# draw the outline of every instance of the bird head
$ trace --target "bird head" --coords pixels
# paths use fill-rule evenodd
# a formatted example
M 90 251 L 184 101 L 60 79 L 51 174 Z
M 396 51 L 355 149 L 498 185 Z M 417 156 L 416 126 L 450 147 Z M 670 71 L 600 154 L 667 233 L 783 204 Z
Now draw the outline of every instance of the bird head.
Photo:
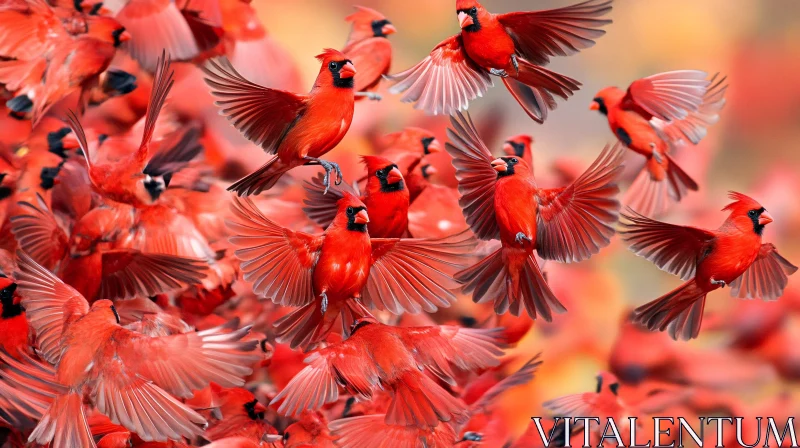
M 377 180 L 380 190 L 386 193 L 390 192 L 401 191 L 405 189 L 404 180 L 403 176 L 398 167 L 395 163 L 385 158 L 378 156 L 362 156 L 361 159 L 366 166 L 368 173 L 368 183 L 375 185 L 374 181 Z
M 348 192 L 344 192 L 343 197 L 337 202 L 338 210 L 337 215 L 332 224 L 338 227 L 346 227 L 348 230 L 353 231 L 366 233 L 369 220 L 366 207 L 360 199 L 354 195 Z
M 11 279 L 7 277 L 0 277 L 0 299 L 2 315 L 0 315 L 0 319 L 6 319 L 18 316 L 25 310 L 19 302 L 19 298 L 16 294 L 17 284 Z
M 515 156 L 520 158 L 529 159 L 527 155 L 531 155 L 531 145 L 534 140 L 530 135 L 520 134 L 509 138 L 504 142 L 503 149 L 504 153 L 508 156 Z
M 323 414 L 317 411 L 306 410 L 301 413 L 299 421 L 287 427 L 283 433 L 283 443 L 285 448 L 294 448 L 320 446 L 327 446 L 326 443 L 330 445 L 330 436 L 327 427 L 327 420 Z
M 318 76 L 316 85 L 327 82 L 332 83 L 335 87 L 352 89 L 354 84 L 354 78 L 356 70 L 352 63 L 344 54 L 337 50 L 333 49 L 325 49 L 322 54 L 317 55 L 317 59 L 321 61 L 322 65 Z
M 467 32 L 476 32 L 480 30 L 482 22 L 488 17 L 489 13 L 480 3 L 475 0 L 456 0 L 456 10 L 461 30 Z
M 143 174 L 136 182 L 134 189 L 135 197 L 145 205 L 150 205 L 156 202 L 160 196 L 166 189 L 166 183 L 163 177 L 158 176 L 154 177 L 146 174 Z
M 746 195 L 736 192 L 730 192 L 729 197 L 734 201 L 723 208 L 722 210 L 731 212 L 729 216 L 728 221 L 733 223 L 736 227 L 744 231 L 752 231 L 761 236 L 765 226 L 773 221 L 772 217 L 760 203 Z
M 609 372 L 604 371 L 600 373 L 596 376 L 597 384 L 596 389 L 596 393 L 601 393 L 605 390 L 609 390 L 613 395 L 618 395 L 619 381 L 615 375 Z
M 119 22 L 112 18 L 107 16 L 86 16 L 88 30 L 87 35 L 97 40 L 111 44 L 118 48 L 123 43 L 130 40 L 131 36 Z
M 429 164 L 425 164 L 420 167 L 420 170 L 422 175 L 424 179 L 429 180 L 431 176 L 432 176 L 438 172 L 438 170 L 433 166 Z
M 617 105 L 625 95 L 625 92 L 616 87 L 608 87 L 599 91 L 595 96 L 590 106 L 590 110 L 598 111 L 604 115 L 608 115 L 608 108 Z
M 109 323 L 113 323 L 120 324 L 120 317 L 116 309 L 116 308 L 111 300 L 102 299 L 96 301 L 91 305 L 90 312 L 94 315 L 100 315 L 105 320 Z
M 491 165 L 497 172 L 498 179 L 517 174 L 525 175 L 529 173 L 529 169 L 527 163 L 522 158 L 514 156 L 505 156 L 492 160 Z
M 393 148 L 407 148 L 414 151 L 419 146 L 423 155 L 440 152 L 442 148 L 440 143 L 431 132 L 425 129 L 414 127 L 406 127 L 403 131 L 387 134 L 384 138 L 384 142 L 385 146 Z
M 384 37 L 396 32 L 396 29 L 387 18 L 377 11 L 367 7 L 359 6 L 355 6 L 356 12 L 346 17 L 345 20 L 352 23 L 352 28 L 349 41 L 360 40 L 372 37 Z

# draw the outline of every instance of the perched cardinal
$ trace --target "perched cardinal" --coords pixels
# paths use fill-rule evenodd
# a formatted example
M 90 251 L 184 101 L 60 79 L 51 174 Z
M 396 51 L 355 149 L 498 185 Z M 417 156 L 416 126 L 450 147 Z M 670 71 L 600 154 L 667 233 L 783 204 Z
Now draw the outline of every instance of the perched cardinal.
M 517 157 L 523 159 L 529 166 L 533 166 L 533 158 L 531 146 L 534 141 L 530 135 L 520 134 L 508 138 L 503 145 L 503 152 L 508 156 Z
M 67 12 L 61 7 L 52 8 L 43 0 L 24 2 L 9 2 L 0 9 L 0 22 L 4 31 L 0 39 L 0 84 L 4 84 L 5 89 L 16 95 L 6 103 L 14 115 L 25 116 L 30 114 L 35 125 L 41 119 L 51 106 L 75 91 L 81 91 L 80 108 L 85 105 L 89 91 L 98 83 L 99 75 L 106 70 L 114 57 L 118 46 L 130 38 L 122 25 L 112 18 L 100 16 L 87 16 L 75 11 Z
M 304 186 L 307 195 L 304 210 L 308 217 L 323 227 L 327 227 L 334 219 L 338 209 L 337 202 L 343 195 L 344 190 L 360 197 L 370 214 L 370 221 L 367 225 L 369 236 L 377 238 L 400 238 L 408 235 L 408 226 L 409 192 L 405 184 L 403 176 L 397 165 L 390 160 L 379 156 L 361 156 L 367 170 L 367 183 L 363 196 L 359 193 L 357 183 L 351 186 L 344 182 L 341 190 L 335 189 L 329 194 L 324 194 L 325 187 L 320 177 L 315 178 L 312 182 L 306 182 Z
M 709 292 L 730 285 L 732 297 L 752 299 L 759 298 L 769 301 L 779 299 L 788 282 L 788 277 L 798 269 L 779 254 L 773 244 L 762 242 L 762 232 L 773 219 L 763 206 L 753 199 L 741 193 L 731 192 L 729 197 L 734 201 L 722 209 L 731 212 L 725 222 L 716 230 L 708 230 L 659 222 L 633 212 L 623 215 L 629 222 L 623 224 L 622 238 L 629 244 L 632 251 L 656 264 L 659 268 L 682 278 L 686 282 L 667 294 L 636 309 L 634 320 L 651 330 L 668 331 L 673 338 L 687 340 L 699 336 L 706 296 Z
M 76 115 L 69 114 L 69 124 L 81 147 L 88 169 L 89 177 L 94 188 L 106 198 L 138 207 L 144 207 L 155 203 L 168 185 L 171 172 L 184 165 L 202 149 L 196 145 L 176 145 L 169 153 L 153 151 L 152 140 L 159 114 L 174 83 L 170 60 L 165 53 L 161 56 L 155 76 L 140 144 L 135 150 L 129 151 L 127 137 L 99 139 L 98 144 L 90 147 L 84 130 Z M 125 154 L 120 161 L 106 157 L 109 152 Z M 99 150 L 107 155 L 103 161 L 95 152 Z
M 325 154 L 336 146 L 347 132 L 352 121 L 354 108 L 354 78 L 356 70 L 351 61 L 340 51 L 327 49 L 317 57 L 322 63 L 318 76 L 310 93 L 306 95 L 272 89 L 255 84 L 242 77 L 225 59 L 211 60 L 204 68 L 207 83 L 213 95 L 221 98 L 217 103 L 222 113 L 246 138 L 274 156 L 258 170 L 233 184 L 229 189 L 241 196 L 259 193 L 274 186 L 281 176 L 292 168 L 303 165 L 321 165 L 325 170 L 324 185 L 329 186 L 330 171 L 337 170 L 337 184 L 341 182 L 341 172 L 337 164 L 320 159 Z
M 368 97 L 372 99 L 380 99 L 374 92 L 382 76 L 388 74 L 392 58 L 392 48 L 387 36 L 396 32 L 396 28 L 379 12 L 367 7 L 355 6 L 357 11 L 346 18 L 347 21 L 352 22 L 352 28 L 342 53 L 358 67 L 359 72 L 354 79 L 354 87 L 356 97 Z
M 554 95 L 566 99 L 581 86 L 577 81 L 544 68 L 552 56 L 564 56 L 573 54 L 594 44 L 594 40 L 606 33 L 599 28 L 612 21 L 599 18 L 612 10 L 611 0 L 590 0 L 563 8 L 541 11 L 492 14 L 475 0 L 456 0 L 456 7 L 461 33 L 445 40 L 435 47 L 428 57 L 410 69 L 388 77 L 394 84 L 389 91 L 393 93 L 407 92 L 401 99 L 405 102 L 414 102 L 416 108 L 433 115 L 440 114 L 448 115 L 467 108 L 468 102 L 484 94 L 493 84 L 490 75 L 499 76 L 507 88 L 531 118 L 540 123 L 546 119 L 549 110 L 556 107 Z
M 705 72 L 693 70 L 682 70 L 656 74 L 633 82 L 626 91 L 613 87 L 606 88 L 597 93 L 589 108 L 606 115 L 612 132 L 625 146 L 647 158 L 644 169 L 634 181 L 625 201 L 633 209 L 646 216 L 655 216 L 665 213 L 672 203 L 680 201 L 690 190 L 698 190 L 698 184 L 677 165 L 670 155 L 672 149 L 686 141 L 696 145 L 706 134 L 707 128 L 718 120 L 718 114 L 726 102 L 724 96 L 727 86 L 724 78 L 707 80 Z
M 2 379 L 18 388 L 15 406 L 24 409 L 34 402 L 50 402 L 29 439 L 30 443 L 47 444 L 54 448 L 95 447 L 86 419 L 83 400 L 88 400 L 98 411 L 147 441 L 177 440 L 198 435 L 205 420 L 173 396 L 189 398 L 194 390 L 206 387 L 212 381 L 226 387 L 237 387 L 244 384 L 243 377 L 251 373 L 250 365 L 258 360 L 258 355 L 247 353 L 256 348 L 257 342 L 240 341 L 249 331 L 248 326 L 235 331 L 236 322 L 205 331 L 151 338 L 121 327 L 112 301 L 99 300 L 90 306 L 81 295 L 18 250 L 17 283 L 28 318 L 37 335 L 40 355 L 50 364 L 39 363 L 28 356 L 24 364 L 2 355 L 4 361 L 11 364 L 16 374 L 9 373 Z
M 451 275 L 462 267 L 474 245 L 472 238 L 464 233 L 437 240 L 370 238 L 367 229 L 370 218 L 362 201 L 346 191 L 339 201 L 336 217 L 322 235 L 317 236 L 280 227 L 265 217 L 249 199 L 234 201 L 235 219 L 228 223 L 232 233 L 230 243 L 238 249 L 234 253 L 240 260 L 245 280 L 253 282 L 253 291 L 281 305 L 301 307 L 275 323 L 279 342 L 290 342 L 292 347 L 308 348 L 323 340 L 330 332 L 337 317 L 341 314 L 343 331 L 347 333 L 354 320 L 368 313 L 362 304 L 397 314 L 405 312 L 417 313 L 421 311 L 432 312 L 455 303 L 455 297 L 450 290 L 458 287 Z
M 609 243 L 618 217 L 619 203 L 615 197 L 618 192 L 616 179 L 621 169 L 623 151 L 619 145 L 606 148 L 584 174 L 567 187 L 544 189 L 537 187 L 532 169 L 523 159 L 515 156 L 494 158 L 479 136 L 469 116 L 459 113 L 451 119 L 452 129 L 447 130 L 451 141 L 445 149 L 452 155 L 461 194 L 460 203 L 468 223 L 478 238 L 485 240 L 499 239 L 503 246 L 473 266 L 456 274 L 456 279 L 465 283 L 464 292 L 473 292 L 473 300 L 478 303 L 492 301 L 498 315 L 509 311 L 518 316 L 522 306 L 534 320 L 539 313 L 546 321 L 552 321 L 552 308 L 557 312 L 567 311 L 550 289 L 534 256 L 534 249 L 541 258 L 568 263 L 587 259 Z
M 275 398 L 272 403 L 282 402 L 278 411 L 287 415 L 297 415 L 304 410 L 319 408 L 338 399 L 340 386 L 360 400 L 370 400 L 376 388 L 391 391 L 392 400 L 384 420 L 386 424 L 429 428 L 437 426 L 441 422 L 455 422 L 463 418 L 466 411 L 464 403 L 453 397 L 421 370 L 425 367 L 434 375 L 443 381 L 454 384 L 451 364 L 465 370 L 488 367 L 498 364 L 497 358 L 503 354 L 495 337 L 498 329 L 468 329 L 450 326 L 412 327 L 394 327 L 382 324 L 371 318 L 363 318 L 354 322 L 350 338 L 312 353 L 305 361 L 310 364 L 295 377 Z

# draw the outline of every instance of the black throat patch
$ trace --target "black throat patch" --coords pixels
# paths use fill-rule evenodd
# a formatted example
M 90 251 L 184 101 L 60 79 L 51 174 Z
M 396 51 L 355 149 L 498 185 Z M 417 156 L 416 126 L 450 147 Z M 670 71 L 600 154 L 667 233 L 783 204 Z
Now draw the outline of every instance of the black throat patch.
M 374 38 L 375 37 L 386 37 L 386 34 L 383 33 L 383 27 L 391 22 L 385 19 L 383 20 L 373 20 L 371 23 Z
M 0 318 L 5 319 L 12 318 L 18 316 L 25 311 L 23 305 L 14 303 L 14 293 L 17 287 L 16 283 L 13 283 L 0 291 L 0 300 L 2 303 L 2 313 Z
M 348 221 L 347 226 L 347 230 L 365 233 L 367 232 L 367 223 L 361 224 L 355 222 L 355 218 L 357 213 L 363 210 L 366 210 L 366 207 L 348 207 L 346 213 Z
M 762 213 L 763 213 L 767 210 L 763 207 L 759 208 L 761 209 L 756 209 L 748 211 L 748 216 L 753 224 L 754 230 L 755 233 L 760 236 L 762 235 L 765 225 L 760 224 L 759 221 Z

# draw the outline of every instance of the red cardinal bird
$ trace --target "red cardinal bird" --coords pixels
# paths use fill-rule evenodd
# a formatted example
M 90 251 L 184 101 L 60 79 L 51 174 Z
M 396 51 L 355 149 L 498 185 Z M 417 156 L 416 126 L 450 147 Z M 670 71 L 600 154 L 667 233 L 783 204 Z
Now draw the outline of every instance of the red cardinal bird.
M 329 186 L 329 174 L 335 169 L 338 176 L 337 184 L 341 182 L 341 172 L 337 164 L 319 159 L 336 146 L 348 131 L 353 118 L 354 104 L 353 88 L 356 71 L 351 61 L 340 51 L 327 49 L 317 57 L 322 63 L 318 76 L 310 93 L 305 95 L 272 89 L 252 83 L 237 73 L 227 60 L 211 60 L 204 68 L 207 83 L 211 88 L 211 94 L 223 98 L 215 103 L 221 107 L 222 114 L 249 140 L 275 156 L 257 170 L 229 187 L 240 196 L 259 193 L 274 186 L 281 176 L 292 168 L 303 165 L 321 165 L 325 170 L 324 185 Z
M 234 201 L 235 220 L 228 223 L 232 233 L 231 244 L 238 248 L 234 254 L 242 261 L 240 267 L 246 281 L 253 281 L 253 291 L 281 305 L 302 307 L 276 322 L 279 342 L 291 342 L 292 348 L 299 346 L 307 348 L 323 340 L 341 312 L 345 334 L 355 319 L 367 313 L 358 299 L 368 306 L 398 314 L 404 312 L 433 312 L 456 301 L 451 290 L 459 286 L 451 277 L 474 247 L 474 240 L 463 233 L 438 240 L 370 238 L 366 228 L 370 220 L 364 203 L 346 191 L 338 202 L 337 215 L 322 236 L 316 236 L 280 227 L 265 217 L 249 199 Z
M 0 9 L 0 26 L 5 31 L 0 38 L 0 84 L 17 95 L 6 103 L 13 114 L 24 115 L 31 113 L 35 125 L 50 107 L 74 91 L 81 90 L 81 108 L 86 104 L 88 92 L 98 83 L 99 75 L 107 69 L 116 52 L 116 48 L 131 37 L 125 32 L 125 28 L 112 18 L 99 16 L 85 16 L 80 13 L 52 7 L 42 0 L 32 0 L 25 2 L 10 2 Z
M 19 268 L 16 278 L 30 324 L 36 332 L 41 356 L 54 367 L 26 358 L 30 366 L 2 356 L 15 372 L 4 376 L 4 381 L 12 383 L 18 390 L 14 404 L 23 409 L 33 401 L 51 401 L 29 439 L 31 443 L 48 444 L 54 448 L 95 447 L 84 413 L 84 400 L 88 400 L 98 411 L 149 442 L 198 436 L 204 419 L 171 395 L 190 398 L 192 391 L 206 387 L 212 381 L 227 387 L 244 385 L 243 377 L 252 373 L 250 365 L 258 360 L 258 355 L 246 353 L 256 348 L 257 341 L 242 342 L 250 327 L 229 331 L 239 323 L 233 321 L 228 325 L 204 331 L 151 338 L 121 327 L 114 305 L 108 300 L 99 300 L 90 306 L 81 295 L 18 250 Z
M 25 311 L 20 302 L 20 299 L 15 292 L 17 288 L 17 284 L 4 275 L 0 275 L 0 348 L 12 356 L 16 357 L 23 351 L 27 351 L 30 345 L 30 339 L 28 323 L 26 318 Z M 3 414 L 0 410 L 0 418 Z
M 373 93 L 382 77 L 388 73 L 392 58 L 392 48 L 387 36 L 396 32 L 396 29 L 386 17 L 373 9 L 360 6 L 354 6 L 358 10 L 345 19 L 353 23 L 352 28 L 346 44 L 342 51 L 359 69 L 359 73 L 355 78 L 354 88 L 356 97 L 367 97 L 371 99 L 380 99 L 379 95 Z
M 320 412 L 314 411 L 303 411 L 300 415 L 298 421 L 288 426 L 283 432 L 283 448 L 334 448 L 338 446 L 333 444 L 333 439 L 328 430 L 328 423 L 325 415 Z
M 619 202 L 615 198 L 617 193 L 616 178 L 620 171 L 623 151 L 619 145 L 605 149 L 584 174 L 569 186 L 550 189 L 538 188 L 532 170 L 524 160 L 514 156 L 494 158 L 479 136 L 470 118 L 458 112 L 451 120 L 452 129 L 447 130 L 452 143 L 446 144 L 446 150 L 452 155 L 461 194 L 460 203 L 468 223 L 478 238 L 486 240 L 500 239 L 502 247 L 472 267 L 456 274 L 456 279 L 465 283 L 465 292 L 473 292 L 473 301 L 480 303 L 492 300 L 498 315 L 509 311 L 518 316 L 522 305 L 534 320 L 538 312 L 547 322 L 552 320 L 551 307 L 558 312 L 567 311 L 550 289 L 533 254 L 534 249 L 543 258 L 568 263 L 587 259 L 609 243 L 614 232 L 613 225 L 618 219 Z
M 139 207 L 145 207 L 156 202 L 169 183 L 169 174 L 195 157 L 201 148 L 197 145 L 185 145 L 179 144 L 167 151 L 154 154 L 152 140 L 159 114 L 174 83 L 170 60 L 162 53 L 155 76 L 145 121 L 141 142 L 136 150 L 132 152 L 128 151 L 127 137 L 118 139 L 110 138 L 100 142 L 103 146 L 108 145 L 103 152 L 128 153 L 122 160 L 104 160 L 100 163 L 95 153 L 96 147 L 90 148 L 83 128 L 75 114 L 69 114 L 69 124 L 79 143 L 86 161 L 90 180 L 95 190 L 109 199 Z
M 612 22 L 600 18 L 612 9 L 611 0 L 590 0 L 567 7 L 550 10 L 501 14 L 491 14 L 476 0 L 456 0 L 456 7 L 461 33 L 445 40 L 435 47 L 428 57 L 409 70 L 387 77 L 396 84 L 389 91 L 395 93 L 407 92 L 401 99 L 405 102 L 415 102 L 415 108 L 424 110 L 428 114 L 450 114 L 467 108 L 468 102 L 484 94 L 492 84 L 490 74 L 500 77 L 507 88 L 532 119 L 541 123 L 547 118 L 548 110 L 556 107 L 554 95 L 567 99 L 581 85 L 577 81 L 544 68 L 552 56 L 567 56 L 594 45 L 594 40 L 606 33 L 598 28 Z
M 531 146 L 534 140 L 530 135 L 520 134 L 508 138 L 503 145 L 503 152 L 508 156 L 517 157 L 523 159 L 529 166 L 533 166 L 533 158 Z
M 732 297 L 752 299 L 757 297 L 767 301 L 779 299 L 788 282 L 788 277 L 798 269 L 779 254 L 773 244 L 762 242 L 762 234 L 766 225 L 772 222 L 772 217 L 757 201 L 741 193 L 731 192 L 729 197 L 734 201 L 722 209 L 731 213 L 718 230 L 708 230 L 659 222 L 633 212 L 623 215 L 629 222 L 623 224 L 622 238 L 629 243 L 632 251 L 654 263 L 661 269 L 681 277 L 686 282 L 671 292 L 636 309 L 634 320 L 651 330 L 666 331 L 675 339 L 692 339 L 698 336 L 701 325 L 706 294 L 730 284 Z
M 632 185 L 625 202 L 638 212 L 646 216 L 653 216 L 665 213 L 672 203 L 680 201 L 690 190 L 697 191 L 698 184 L 677 165 L 670 155 L 672 149 L 686 140 L 696 145 L 706 135 L 706 128 L 718 121 L 718 114 L 725 103 L 724 93 L 727 88 L 724 78 L 717 80 L 716 74 L 709 82 L 704 71 L 682 70 L 657 74 L 633 82 L 626 92 L 614 86 L 606 88 L 597 93 L 589 108 L 606 115 L 612 132 L 626 147 L 646 157 L 647 161 L 644 168 Z
M 377 156 L 361 156 L 368 172 L 366 189 L 363 195 L 359 193 L 357 184 L 351 186 L 344 182 L 342 190 L 334 189 L 330 195 L 324 193 L 325 187 L 320 177 L 315 178 L 312 182 L 306 182 L 304 186 L 307 195 L 304 210 L 308 217 L 324 228 L 334 220 L 338 209 L 337 202 L 346 190 L 355 196 L 359 196 L 371 215 L 367 227 L 369 235 L 376 238 L 397 238 L 408 236 L 408 226 L 409 192 L 405 184 L 403 176 L 396 164 L 385 158 Z
M 210 425 L 204 436 L 207 440 L 212 441 L 230 437 L 244 437 L 258 443 L 269 436 L 276 436 L 277 432 L 264 418 L 267 408 L 257 400 L 253 394 L 246 389 L 238 388 L 223 389 L 212 382 L 211 387 L 214 398 L 215 411 L 211 414 L 217 414 L 218 420 Z
M 391 392 L 392 400 L 385 418 L 387 424 L 428 428 L 437 426 L 440 421 L 448 422 L 462 419 L 466 413 L 464 403 L 450 395 L 421 369 L 426 368 L 439 379 L 454 385 L 451 363 L 464 371 L 496 365 L 503 352 L 498 347 L 496 337 L 498 329 L 468 329 L 450 326 L 412 327 L 394 327 L 382 324 L 370 318 L 356 320 L 347 340 L 329 346 L 313 353 L 306 360 L 310 365 L 297 374 L 271 403 L 282 402 L 278 412 L 287 415 L 298 415 L 304 410 L 321 408 L 324 404 L 339 400 L 339 384 L 350 394 L 361 400 L 370 400 L 375 390 L 380 388 Z

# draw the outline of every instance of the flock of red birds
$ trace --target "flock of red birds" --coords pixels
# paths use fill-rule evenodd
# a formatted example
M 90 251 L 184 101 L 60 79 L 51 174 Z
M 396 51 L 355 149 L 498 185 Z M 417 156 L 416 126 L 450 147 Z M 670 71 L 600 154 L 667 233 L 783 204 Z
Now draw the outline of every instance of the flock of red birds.
M 592 46 L 611 22 L 612 0 L 590 0 L 553 10 L 493 14 L 475 0 L 455 1 L 460 33 L 441 42 L 420 63 L 391 75 L 393 24 L 379 12 L 362 6 L 345 19 L 353 26 L 344 48 L 321 51 L 319 74 L 306 94 L 289 54 L 263 29 L 249 0 L 0 0 L 0 81 L 5 102 L 0 143 L 0 438 L 7 446 L 96 447 L 399 447 L 542 446 L 533 429 L 517 440 L 496 410 L 503 393 L 532 381 L 543 357 L 529 355 L 517 370 L 504 350 L 520 342 L 538 318 L 549 322 L 568 310 L 548 282 L 546 262 L 577 263 L 596 255 L 618 235 L 633 252 L 686 282 L 636 310 L 623 323 L 621 340 L 594 391 L 544 402 L 551 416 L 641 417 L 675 405 L 698 415 L 709 409 L 739 410 L 711 392 L 688 394 L 692 377 L 643 391 L 641 383 L 684 372 L 672 356 L 680 343 L 655 338 L 661 330 L 675 339 L 693 339 L 700 333 L 706 294 L 726 286 L 734 298 L 778 300 L 796 269 L 761 234 L 773 218 L 757 198 L 731 192 L 727 219 L 714 231 L 657 220 L 700 186 L 674 161 L 675 150 L 700 142 L 725 105 L 726 77 L 681 69 L 634 80 L 626 90 L 611 86 L 596 93 L 590 108 L 604 115 L 617 142 L 598 149 L 596 159 L 580 171 L 563 173 L 565 187 L 541 188 L 535 179 L 531 136 L 508 137 L 498 157 L 465 109 L 499 79 L 530 118 L 539 123 L 581 86 L 579 81 L 545 68 L 551 57 L 569 56 Z M 348 133 L 359 101 L 381 100 L 380 85 L 428 115 L 451 115 L 444 145 L 431 130 L 410 127 L 373 141 L 373 154 L 362 156 L 363 170 L 326 159 Z M 435 182 L 436 167 L 428 158 L 445 150 L 456 170 L 452 182 Z M 622 174 L 629 150 L 646 158 L 642 170 L 629 184 Z M 269 156 L 260 167 L 231 155 L 252 143 Z M 450 312 L 471 297 L 470 314 Z M 208 90 L 216 102 L 204 101 L 198 89 Z M 714 363 L 702 356 L 683 363 Z

